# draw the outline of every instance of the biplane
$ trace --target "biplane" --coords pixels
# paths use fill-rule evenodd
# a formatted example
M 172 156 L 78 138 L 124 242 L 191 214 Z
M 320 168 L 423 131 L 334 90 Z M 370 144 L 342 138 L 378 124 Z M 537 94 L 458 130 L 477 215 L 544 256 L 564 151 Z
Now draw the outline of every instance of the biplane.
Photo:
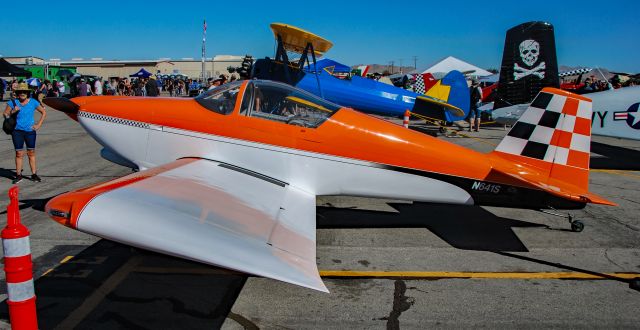
M 333 46 L 331 42 L 315 34 L 293 26 L 274 22 L 271 26 L 277 45 L 275 58 L 258 59 L 253 65 L 251 71 L 251 78 L 280 81 L 302 89 L 337 104 L 365 112 L 393 116 L 402 116 L 407 110 L 433 118 L 451 122 L 465 119 L 469 111 L 469 93 L 466 81 L 463 75 L 456 71 L 449 74 L 424 95 L 355 75 L 347 79 L 338 79 L 329 72 L 316 66 L 318 57 L 322 56 Z

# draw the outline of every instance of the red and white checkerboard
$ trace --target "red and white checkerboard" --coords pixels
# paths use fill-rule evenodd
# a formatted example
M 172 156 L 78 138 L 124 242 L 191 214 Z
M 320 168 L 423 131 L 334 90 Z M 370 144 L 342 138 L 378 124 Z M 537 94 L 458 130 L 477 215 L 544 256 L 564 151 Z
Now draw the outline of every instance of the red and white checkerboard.
M 585 169 L 589 167 L 591 131 L 591 119 L 592 109 L 590 101 L 573 97 L 569 94 L 565 95 L 557 94 L 545 89 L 537 96 L 529 107 L 496 149 L 500 152 L 542 160 L 546 162 Z

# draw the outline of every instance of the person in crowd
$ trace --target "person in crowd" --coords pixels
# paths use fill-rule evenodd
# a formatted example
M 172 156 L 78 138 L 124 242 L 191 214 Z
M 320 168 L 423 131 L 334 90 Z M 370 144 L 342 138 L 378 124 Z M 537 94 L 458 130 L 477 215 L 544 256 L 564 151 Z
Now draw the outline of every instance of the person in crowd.
M 121 96 L 125 95 L 125 86 L 124 79 L 122 79 L 118 82 L 117 87 L 117 95 L 121 95 Z
M 93 86 L 94 94 L 97 95 L 103 95 L 103 86 L 101 80 L 101 78 L 97 78 L 94 82 Z
M 124 80 L 125 90 L 124 95 L 129 96 L 133 95 L 133 86 L 131 82 L 128 78 L 124 78 Z
M 37 101 L 41 103 L 42 103 L 42 99 L 47 95 L 48 87 L 46 87 L 50 84 L 50 80 L 46 80 L 38 86 L 36 88 L 36 93 L 35 93 Z
M 151 75 L 145 85 L 146 95 L 146 96 L 155 97 L 159 96 L 160 92 L 158 88 L 158 86 L 155 75 Z
M 166 83 L 165 90 L 169 92 L 169 96 L 172 97 L 174 96 L 174 84 L 172 79 L 168 79 Z
M 113 90 L 111 83 L 109 79 L 106 79 L 103 86 L 104 90 L 104 94 L 107 95 L 114 95 Z
M 478 108 L 480 102 L 482 98 L 482 91 L 479 85 L 478 80 L 474 79 L 470 87 L 470 111 L 468 116 L 469 126 L 469 133 L 472 129 L 478 132 L 480 127 L 480 120 L 481 120 Z
M 1 78 L 0 79 L 0 101 L 2 101 L 4 100 L 4 96 L 7 86 L 7 84 L 5 80 Z
M 86 82 L 84 78 L 81 78 L 79 84 L 76 86 L 78 86 L 77 90 L 78 96 L 87 96 L 91 95 L 90 87 L 89 86 Z
M 29 97 L 30 89 L 26 83 L 22 83 L 17 86 L 15 91 L 18 99 L 8 102 L 3 114 L 5 118 L 17 112 L 17 121 L 16 126 L 12 134 L 12 140 L 14 145 L 15 153 L 16 174 L 12 181 L 14 185 L 22 180 L 23 158 L 25 153 L 24 148 L 26 143 L 28 160 L 32 174 L 31 180 L 40 183 L 41 179 L 37 174 L 35 151 L 36 143 L 36 131 L 41 127 L 43 122 L 46 117 L 46 110 L 39 102 Z M 34 117 L 35 111 L 39 111 L 41 115 L 37 124 L 34 124 Z
M 18 82 L 15 78 L 12 82 L 11 87 L 12 97 L 15 97 L 15 90 L 16 90 L 18 86 Z
M 47 97 L 58 97 L 59 95 L 58 83 L 57 80 L 54 80 L 49 84 L 48 89 Z
M 177 96 L 182 96 L 184 91 L 185 84 L 183 80 L 179 79 L 181 80 L 178 80 Z

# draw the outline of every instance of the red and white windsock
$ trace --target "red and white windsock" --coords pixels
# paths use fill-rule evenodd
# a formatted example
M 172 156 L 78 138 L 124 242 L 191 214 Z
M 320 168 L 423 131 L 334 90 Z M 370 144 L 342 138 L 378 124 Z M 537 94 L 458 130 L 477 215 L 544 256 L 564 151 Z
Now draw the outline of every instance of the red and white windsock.
M 409 126 L 410 111 L 408 110 L 406 110 L 404 114 L 403 125 L 406 128 L 410 127 Z
M 11 325 L 13 330 L 32 329 L 38 329 L 36 311 L 36 299 L 34 289 L 32 270 L 32 263 L 29 238 L 29 231 L 25 226 L 20 223 L 20 217 L 18 203 L 18 187 L 14 186 L 9 191 L 10 202 L 7 208 L 7 226 L 1 231 L 2 242 L 4 253 L 4 259 L 8 298 L 7 300 Z

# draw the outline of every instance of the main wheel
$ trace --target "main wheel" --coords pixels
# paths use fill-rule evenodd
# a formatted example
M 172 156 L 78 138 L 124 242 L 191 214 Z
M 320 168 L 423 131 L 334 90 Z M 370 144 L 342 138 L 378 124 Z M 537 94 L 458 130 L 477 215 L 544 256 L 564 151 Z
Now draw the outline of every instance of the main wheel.
M 631 280 L 631 281 L 629 285 L 630 288 L 635 290 L 640 291 L 640 277 L 638 277 L 636 278 Z
M 571 230 L 574 232 L 582 232 L 584 228 L 584 223 L 578 220 L 576 220 L 571 222 Z

